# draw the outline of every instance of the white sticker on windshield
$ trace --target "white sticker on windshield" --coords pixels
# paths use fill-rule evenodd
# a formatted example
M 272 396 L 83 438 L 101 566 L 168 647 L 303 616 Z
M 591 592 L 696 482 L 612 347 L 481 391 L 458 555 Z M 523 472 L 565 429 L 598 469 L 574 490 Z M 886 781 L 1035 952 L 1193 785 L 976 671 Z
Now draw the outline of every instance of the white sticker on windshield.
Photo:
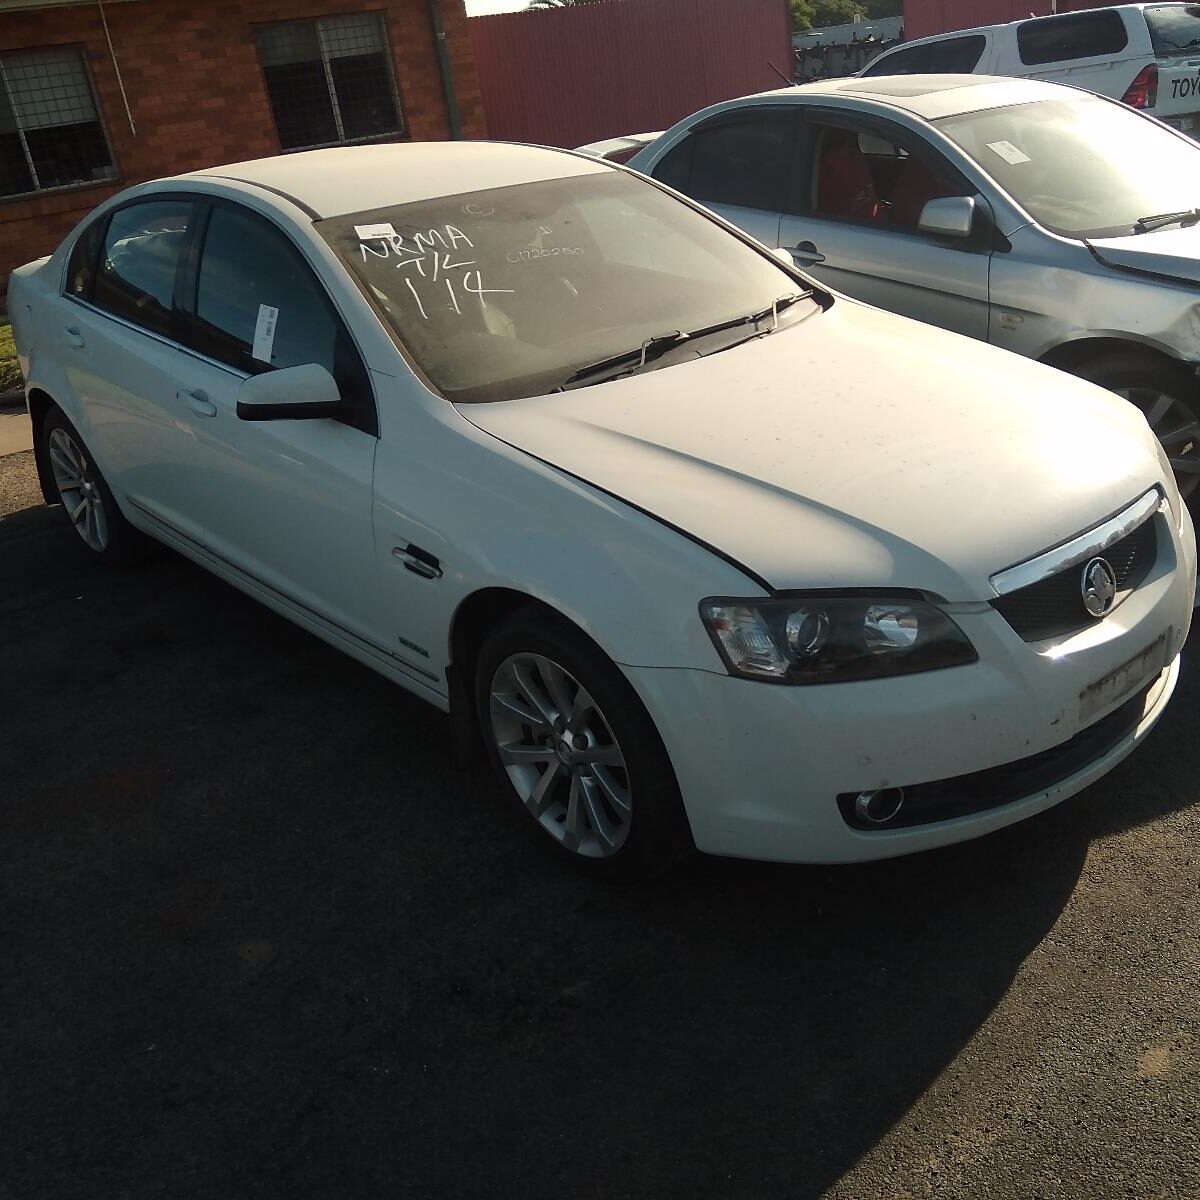
M 279 310 L 274 307 L 260 304 L 256 325 L 252 351 L 252 358 L 269 364 L 271 360 Z
M 355 225 L 356 236 L 361 240 L 367 240 L 383 238 L 393 238 L 397 235 L 392 223 L 379 223 L 366 225 Z
M 1009 141 L 996 141 L 998 142 L 987 143 L 987 147 L 1010 164 L 1015 165 L 1031 161 L 1029 157 Z

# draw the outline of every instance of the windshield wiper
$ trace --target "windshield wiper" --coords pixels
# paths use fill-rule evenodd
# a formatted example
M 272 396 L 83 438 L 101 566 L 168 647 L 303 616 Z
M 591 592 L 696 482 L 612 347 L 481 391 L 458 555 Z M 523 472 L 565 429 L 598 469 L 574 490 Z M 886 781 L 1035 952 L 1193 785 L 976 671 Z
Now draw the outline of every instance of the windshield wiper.
M 1195 209 L 1164 213 L 1140 218 L 1133 223 L 1133 229 L 1139 233 L 1150 232 L 1177 223 L 1184 227 L 1192 225 L 1200 221 L 1200 207 Z
M 674 331 L 648 338 L 636 349 L 586 365 L 578 369 L 552 391 L 564 391 L 585 383 L 603 382 L 637 372 L 683 342 L 695 341 L 730 329 L 751 325 L 756 326 L 770 317 L 773 325 L 767 330 L 757 330 L 750 337 L 759 337 L 775 331 L 779 322 L 779 314 L 797 302 L 812 296 L 811 290 L 777 297 L 769 307 L 689 332 Z
M 562 391 L 586 381 L 599 382 L 602 378 L 612 378 L 644 368 L 648 361 L 652 361 L 682 341 L 688 340 L 691 335 L 677 330 L 647 338 L 637 349 L 603 359 L 579 368 L 553 391 Z

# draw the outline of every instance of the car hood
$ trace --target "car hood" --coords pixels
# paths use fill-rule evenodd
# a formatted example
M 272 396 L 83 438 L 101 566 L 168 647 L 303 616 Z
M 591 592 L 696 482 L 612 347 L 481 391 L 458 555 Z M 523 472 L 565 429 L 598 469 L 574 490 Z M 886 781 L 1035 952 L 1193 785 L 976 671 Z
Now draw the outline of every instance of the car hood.
M 776 589 L 884 586 L 918 588 L 951 601 L 990 599 L 989 576 L 1094 526 L 1145 492 L 1160 476 L 1153 438 L 1139 412 L 1110 394 L 1055 370 L 974 341 L 839 298 L 831 309 L 742 347 L 617 381 L 544 397 L 458 407 L 462 415 L 479 428 L 666 521 L 747 567 Z
M 1124 270 L 1169 277 L 1182 282 L 1200 283 L 1200 224 L 1186 228 L 1168 228 L 1150 233 L 1089 241 L 1092 252 L 1102 263 Z

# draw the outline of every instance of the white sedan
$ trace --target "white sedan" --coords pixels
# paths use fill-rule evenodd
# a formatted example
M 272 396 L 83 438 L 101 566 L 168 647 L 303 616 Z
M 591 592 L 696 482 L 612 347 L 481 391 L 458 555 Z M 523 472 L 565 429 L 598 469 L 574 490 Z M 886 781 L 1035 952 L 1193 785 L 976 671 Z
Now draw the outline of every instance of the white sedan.
M 978 836 L 1047 808 L 1101 776 L 1140 742 L 1168 704 L 1192 613 L 1196 554 L 1191 520 L 1143 416 L 1103 390 L 1010 354 L 869 307 L 824 289 L 715 216 L 625 169 L 562 151 L 490 144 L 426 144 L 325 150 L 218 168 L 134 187 L 103 204 L 51 256 L 16 271 L 8 293 L 44 486 L 96 558 L 123 563 L 160 540 L 452 715 L 458 734 L 481 743 L 532 831 L 578 863 L 619 875 L 657 870 L 693 850 L 777 860 L 843 862 L 902 854 Z

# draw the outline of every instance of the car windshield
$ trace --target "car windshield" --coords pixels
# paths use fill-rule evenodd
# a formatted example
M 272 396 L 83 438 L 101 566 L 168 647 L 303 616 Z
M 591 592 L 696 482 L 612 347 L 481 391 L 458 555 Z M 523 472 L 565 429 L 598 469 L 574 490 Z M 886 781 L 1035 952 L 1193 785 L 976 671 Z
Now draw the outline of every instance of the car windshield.
M 710 353 L 810 314 L 815 302 L 794 300 L 805 289 L 780 266 L 690 207 L 633 175 L 608 170 L 568 178 L 466 193 L 319 221 L 316 226 L 355 276 L 420 370 L 442 395 L 455 402 L 485 402 L 545 394 L 563 386 L 577 386 Z M 739 319 L 758 313 L 759 321 L 748 325 Z
M 1062 100 L 1041 101 L 945 118 L 937 123 L 940 129 L 983 167 L 1040 225 L 1072 237 L 1114 236 L 1136 232 L 1139 220 L 1165 213 L 1188 212 L 1200 205 L 1200 146 L 1123 107 L 1105 100 L 1080 96 Z
M 1150 33 L 1155 55 L 1160 58 L 1175 57 L 1195 54 L 1200 46 L 1200 4 L 1168 4 L 1145 8 L 1144 13 Z

